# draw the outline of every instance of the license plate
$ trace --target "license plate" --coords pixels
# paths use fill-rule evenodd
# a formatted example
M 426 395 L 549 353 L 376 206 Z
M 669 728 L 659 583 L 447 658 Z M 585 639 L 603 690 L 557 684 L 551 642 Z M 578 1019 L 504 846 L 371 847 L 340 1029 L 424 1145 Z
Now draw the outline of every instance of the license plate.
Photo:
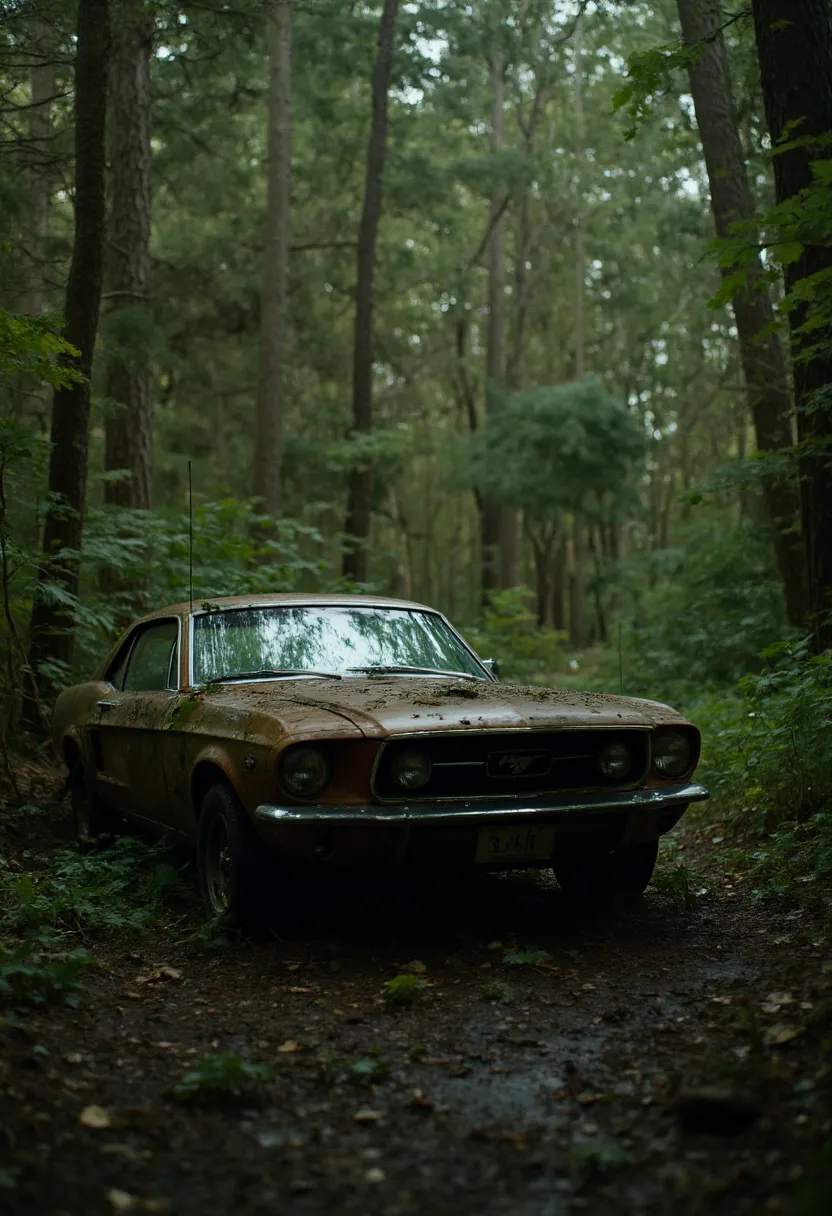
M 527 824 L 506 828 L 483 829 L 479 832 L 476 853 L 476 862 L 480 864 L 514 862 L 545 861 L 550 859 L 553 853 L 555 830 L 553 825 L 543 825 L 539 826 Z

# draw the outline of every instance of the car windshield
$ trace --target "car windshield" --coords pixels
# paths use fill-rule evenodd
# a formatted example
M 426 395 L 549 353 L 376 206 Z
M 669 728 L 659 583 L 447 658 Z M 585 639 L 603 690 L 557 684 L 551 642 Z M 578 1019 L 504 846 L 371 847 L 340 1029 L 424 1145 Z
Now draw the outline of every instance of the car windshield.
M 364 675 L 373 669 L 421 669 L 421 673 L 458 673 L 487 680 L 483 669 L 439 615 L 425 611 L 367 605 L 297 605 L 282 607 L 251 607 L 204 613 L 194 618 L 193 675 L 196 684 L 231 678 L 256 678 L 257 674 L 299 673 Z

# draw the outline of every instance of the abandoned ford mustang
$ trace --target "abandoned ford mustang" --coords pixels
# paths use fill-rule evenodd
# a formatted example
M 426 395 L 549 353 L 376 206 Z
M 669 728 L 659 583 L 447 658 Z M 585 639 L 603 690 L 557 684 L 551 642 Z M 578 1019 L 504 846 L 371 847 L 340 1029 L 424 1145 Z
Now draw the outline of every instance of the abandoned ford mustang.
M 243 922 L 256 918 L 264 895 L 280 885 L 281 866 L 514 868 L 551 866 L 562 889 L 577 895 L 641 894 L 652 877 L 660 837 L 678 822 L 689 804 L 709 796 L 692 778 L 701 749 L 699 731 L 666 705 L 626 697 L 500 684 L 489 661 L 481 661 L 441 613 L 418 604 L 364 596 L 283 594 L 174 605 L 134 622 L 89 681 L 66 690 L 58 699 L 52 720 L 55 745 L 69 768 L 76 827 L 82 838 L 114 832 L 125 818 L 179 835 L 196 846 L 201 893 L 208 913 Z

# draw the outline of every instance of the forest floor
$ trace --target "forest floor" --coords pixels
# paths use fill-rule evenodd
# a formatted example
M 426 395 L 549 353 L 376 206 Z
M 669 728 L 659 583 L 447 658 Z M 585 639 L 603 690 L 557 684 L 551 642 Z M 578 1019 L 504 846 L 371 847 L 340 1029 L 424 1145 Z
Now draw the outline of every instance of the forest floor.
M 710 864 L 710 829 L 689 824 L 680 837 L 685 870 L 635 909 L 577 913 L 551 884 L 520 874 L 465 883 L 454 892 L 379 884 L 310 888 L 288 926 L 211 953 L 194 945 L 195 910 L 137 933 L 80 931 L 69 936 L 96 953 L 78 1007 L 7 1007 L 0 1034 L 0 1204 L 4 1213 L 94 1214 L 115 1212 L 242 1213 L 496 1214 L 777 1212 L 816 1216 L 829 1211 L 832 1175 L 832 948 L 818 915 L 802 904 L 774 907 Z M 0 831 L 8 866 L 22 874 L 44 843 L 22 817 Z M 401 973 L 417 977 L 398 986 L 410 1000 L 384 1000 L 383 985 Z M 241 1062 L 269 1067 L 235 1085 Z M 175 1089 L 194 1068 L 198 1077 L 184 1095 Z M 223 1055 L 212 1071 L 201 1059 Z

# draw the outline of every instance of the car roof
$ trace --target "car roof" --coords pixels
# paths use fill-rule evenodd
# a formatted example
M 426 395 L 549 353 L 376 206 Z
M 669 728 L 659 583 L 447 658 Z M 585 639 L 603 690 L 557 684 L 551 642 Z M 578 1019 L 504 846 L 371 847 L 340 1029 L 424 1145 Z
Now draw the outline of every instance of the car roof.
M 342 593 L 316 593 L 286 592 L 226 597 L 194 598 L 193 604 L 187 601 L 161 608 L 140 618 L 142 622 L 173 615 L 186 616 L 192 611 L 196 615 L 204 612 L 240 608 L 297 605 L 345 606 L 354 605 L 401 608 L 432 612 L 439 610 L 419 603 L 387 597 Z

